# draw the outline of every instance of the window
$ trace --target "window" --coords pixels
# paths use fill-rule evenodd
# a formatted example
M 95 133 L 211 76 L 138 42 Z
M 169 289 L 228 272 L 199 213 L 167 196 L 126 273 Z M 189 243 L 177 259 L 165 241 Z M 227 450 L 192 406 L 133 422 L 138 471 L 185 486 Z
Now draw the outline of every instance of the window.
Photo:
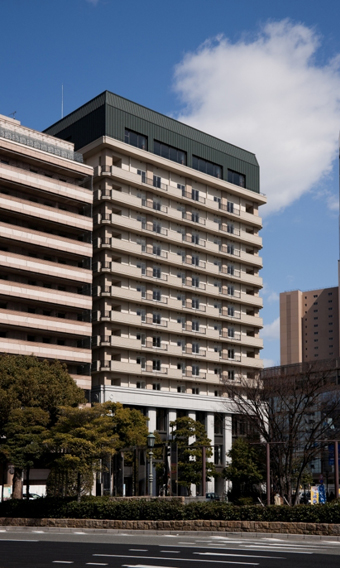
M 199 305 L 200 305 L 199 299 L 195 298 L 193 298 L 192 301 L 192 308 L 195 309 L 199 309 Z
M 232 306 L 228 306 L 228 316 L 229 316 L 233 317 L 234 315 L 234 307 Z
M 153 209 L 157 211 L 160 211 L 161 209 L 161 203 L 159 201 L 155 201 L 154 199 L 153 204 Z
M 192 331 L 194 331 L 198 332 L 199 330 L 199 322 L 197 321 L 192 321 Z
M 199 201 L 199 191 L 195 189 L 192 189 L 192 199 L 196 201 Z
M 141 170 L 137 170 L 137 174 L 141 176 L 141 180 L 143 184 L 144 183 L 146 182 L 146 172 Z
M 234 370 L 228 370 L 228 380 L 234 380 L 235 375 L 233 374 L 235 373 Z
M 197 387 L 193 387 L 192 390 L 192 394 L 197 395 L 199 395 L 199 388 Z
M 234 255 L 234 245 L 228 244 L 227 247 L 227 253 L 233 255 Z
M 161 364 L 160 360 L 153 360 L 153 371 L 160 371 L 161 369 Z
M 234 329 L 232 328 L 228 328 L 228 337 L 234 338 L 235 334 L 234 336 Z
M 245 177 L 244 175 L 234 171 L 228 169 L 228 182 L 229 182 L 244 188 L 246 187 L 245 182 Z
M 153 231 L 159 234 L 161 233 L 161 224 L 157 222 L 153 222 Z
M 158 314 L 154 313 L 153 316 L 153 323 L 156 324 L 160 324 L 161 322 L 161 318 L 160 314 Z
M 196 212 L 192 212 L 191 218 L 192 222 L 199 223 L 199 214 Z
M 193 287 L 197 287 L 198 289 L 199 285 L 199 277 L 195 276 L 193 276 L 192 279 L 192 285 Z
M 227 232 L 231 234 L 235 233 L 234 232 L 234 226 L 230 224 L 227 224 Z
M 200 369 L 198 365 L 192 365 L 192 375 L 195 376 L 199 376 L 200 372 Z
M 162 347 L 161 346 L 161 338 L 159 337 L 153 337 L 153 347 L 158 348 Z
M 177 392 L 180 393 L 185 393 L 185 387 L 181 385 L 182 386 L 177 386 Z
M 228 349 L 228 359 L 234 359 L 234 349 Z
M 230 213 L 234 213 L 234 203 L 229 201 L 227 203 L 227 211 Z
M 192 238 L 191 239 L 193 244 L 197 244 L 198 246 L 199 242 L 199 235 L 193 233 L 192 236 Z
M 160 256 L 161 254 L 161 249 L 160 245 L 153 245 L 153 254 L 157 256 Z
M 197 255 L 192 255 L 192 257 L 191 261 L 192 265 L 197 266 L 199 266 L 199 256 Z
M 222 168 L 221 166 L 205 160 L 196 156 L 193 156 L 192 167 L 197 170 L 212 176 L 222 179 Z
M 234 275 L 234 266 L 232 265 L 228 265 L 227 268 L 227 273 L 231 275 Z
M 159 188 L 161 188 L 161 177 L 159 176 L 153 175 L 153 186 Z
M 141 367 L 141 370 L 145 370 L 146 366 L 145 368 L 145 358 L 143 358 L 137 357 L 136 361 L 138 365 L 139 363 Z
M 217 465 L 221 465 L 222 463 L 222 445 L 215 445 L 214 448 L 214 464 Z
M 161 277 L 161 269 L 157 267 L 154 267 L 153 270 L 153 277 L 156 278 L 160 279 Z
M 153 383 L 153 390 L 157 390 L 160 391 L 160 383 Z
M 177 149 L 169 145 L 156 141 L 154 141 L 154 152 L 155 154 L 165 158 L 183 165 L 186 165 L 186 152 Z
M 134 146 L 144 150 L 147 150 L 147 137 L 141 134 L 132 131 L 128 129 L 125 129 L 125 141 L 126 143 Z
M 228 295 L 229 295 L 233 296 L 234 294 L 234 287 L 232 286 L 228 286 Z
M 177 187 L 177 188 L 181 190 L 183 193 L 185 190 L 185 185 L 179 184 L 178 182 Z
M 137 316 L 140 316 L 141 317 L 141 321 L 143 322 L 147 321 L 146 320 L 145 310 L 143 310 L 137 309 Z
M 199 354 L 199 344 L 197 343 L 193 343 L 192 346 L 192 353 Z
M 158 290 L 153 290 L 153 300 L 156 301 L 161 301 L 161 292 Z

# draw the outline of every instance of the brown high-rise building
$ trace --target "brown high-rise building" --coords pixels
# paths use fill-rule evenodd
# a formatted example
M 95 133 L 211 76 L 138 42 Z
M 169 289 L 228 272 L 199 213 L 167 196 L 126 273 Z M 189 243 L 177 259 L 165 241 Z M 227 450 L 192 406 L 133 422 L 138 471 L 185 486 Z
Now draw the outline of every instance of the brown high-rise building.
M 291 364 L 309 361 L 335 358 L 339 357 L 339 322 L 338 299 L 338 287 L 315 290 L 305 292 L 298 290 L 290 292 L 280 293 L 280 345 L 281 365 Z
M 75 153 L 73 144 L 22 126 L 19 121 L 0 115 L 0 353 L 31 355 L 46 359 L 57 359 L 66 363 L 69 371 L 79 386 L 85 390 L 91 390 L 91 317 L 92 299 L 91 295 L 92 275 L 91 265 L 92 255 L 92 168 L 84 164 L 81 155 Z

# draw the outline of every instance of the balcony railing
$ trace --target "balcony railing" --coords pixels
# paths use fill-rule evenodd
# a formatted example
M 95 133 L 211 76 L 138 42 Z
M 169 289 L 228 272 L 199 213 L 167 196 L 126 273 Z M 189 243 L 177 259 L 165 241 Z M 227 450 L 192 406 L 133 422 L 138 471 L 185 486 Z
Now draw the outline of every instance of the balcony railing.
M 220 267 L 220 272 L 229 276 L 234 276 L 232 277 L 240 278 L 241 276 L 241 271 L 238 269 L 230 269 L 230 267 L 221 265 L 223 266 Z
M 168 344 L 164 343 L 166 342 L 161 342 L 160 345 L 155 345 L 153 341 L 149 340 L 145 340 L 147 341 L 143 344 L 141 344 L 141 346 L 142 348 L 153 349 L 157 351 L 167 351 L 168 349 Z
M 219 247 L 220 252 L 233 256 L 241 257 L 240 256 L 240 250 L 238 249 L 233 248 L 233 249 L 228 248 L 228 245 L 222 244 Z
M 206 267 L 206 261 L 200 260 L 196 261 L 196 259 L 195 258 L 193 263 L 193 259 L 190 260 L 186 260 L 184 257 L 182 260 L 182 263 L 189 266 L 202 268 L 205 269 Z
M 143 298 L 143 294 L 141 299 L 145 299 L 149 301 L 153 301 L 159 303 L 167 304 L 168 302 L 168 297 L 164 296 L 165 295 L 160 295 L 160 297 L 155 297 L 153 292 L 146 292 L 145 296 Z
M 157 212 L 168 213 L 168 207 L 162 204 L 160 204 L 151 200 L 141 198 L 141 204 L 142 206 Z
M 182 218 L 186 220 L 190 221 L 194 223 L 197 223 L 201 225 L 206 225 L 206 219 L 203 218 L 198 216 L 196 217 L 194 216 L 196 215 L 188 211 L 184 211 L 183 213 L 182 211 Z
M 159 280 L 166 281 L 168 280 L 168 274 L 160 273 L 156 273 L 150 268 L 146 268 L 144 272 L 143 270 L 141 274 L 142 277 L 151 278 Z
M 146 364 L 144 368 L 142 366 L 141 371 L 144 372 L 156 374 L 162 374 L 164 375 L 168 373 L 168 369 L 163 367 L 161 367 L 157 369 L 152 366 L 154 365 L 150 365 Z
M 201 238 L 196 239 L 194 236 L 194 238 L 190 235 L 183 234 L 182 236 L 182 240 L 185 242 L 196 245 L 204 247 L 206 247 L 206 240 L 205 240 Z
M 164 236 L 168 236 L 168 230 L 165 228 L 159 225 L 155 225 L 151 222 L 142 222 L 141 224 L 141 228 L 146 231 L 150 232 Z
M 168 323 L 168 321 L 163 318 L 162 318 L 158 321 L 153 319 L 155 318 L 148 316 L 143 320 L 141 321 L 142 325 L 144 323 L 148 325 L 153 325 L 159 327 L 167 327 Z
M 219 209 L 226 212 L 230 214 L 237 215 L 239 216 L 240 214 L 240 209 L 235 207 L 229 203 L 226 204 L 219 202 Z
M 204 204 L 206 203 L 206 199 L 203 197 L 194 193 L 183 190 L 182 193 L 182 197 L 189 199 L 192 201 Z

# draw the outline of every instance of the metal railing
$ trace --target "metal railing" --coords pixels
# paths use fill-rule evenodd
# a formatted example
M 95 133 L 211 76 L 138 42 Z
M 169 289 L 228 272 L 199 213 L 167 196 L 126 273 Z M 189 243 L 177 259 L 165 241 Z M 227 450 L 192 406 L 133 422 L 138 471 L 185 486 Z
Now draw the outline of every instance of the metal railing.
M 46 141 L 40 140 L 34 137 L 0 127 L 0 137 L 12 141 L 28 146 L 32 148 L 47 152 L 54 155 L 81 163 L 83 163 L 83 158 L 82 154 L 69 150 L 64 149 L 52 144 L 52 143 Z

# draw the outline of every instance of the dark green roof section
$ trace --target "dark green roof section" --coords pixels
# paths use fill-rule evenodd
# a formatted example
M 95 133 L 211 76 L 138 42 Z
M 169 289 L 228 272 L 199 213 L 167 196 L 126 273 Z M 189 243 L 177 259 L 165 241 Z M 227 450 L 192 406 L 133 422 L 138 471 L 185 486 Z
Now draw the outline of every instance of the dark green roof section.
M 244 175 L 246 179 L 246 188 L 255 192 L 259 193 L 259 166 L 255 155 L 250 152 L 207 134 L 176 120 L 154 111 L 108 91 L 105 91 L 67 116 L 48 128 L 44 132 L 75 143 L 75 151 L 102 136 L 107 136 L 124 141 L 126 128 L 148 137 L 148 151 L 153 152 L 154 139 L 186 152 L 187 156 L 187 166 L 192 167 L 192 155 L 222 166 L 223 170 L 223 179 L 228 180 L 228 169 L 235 171 Z

